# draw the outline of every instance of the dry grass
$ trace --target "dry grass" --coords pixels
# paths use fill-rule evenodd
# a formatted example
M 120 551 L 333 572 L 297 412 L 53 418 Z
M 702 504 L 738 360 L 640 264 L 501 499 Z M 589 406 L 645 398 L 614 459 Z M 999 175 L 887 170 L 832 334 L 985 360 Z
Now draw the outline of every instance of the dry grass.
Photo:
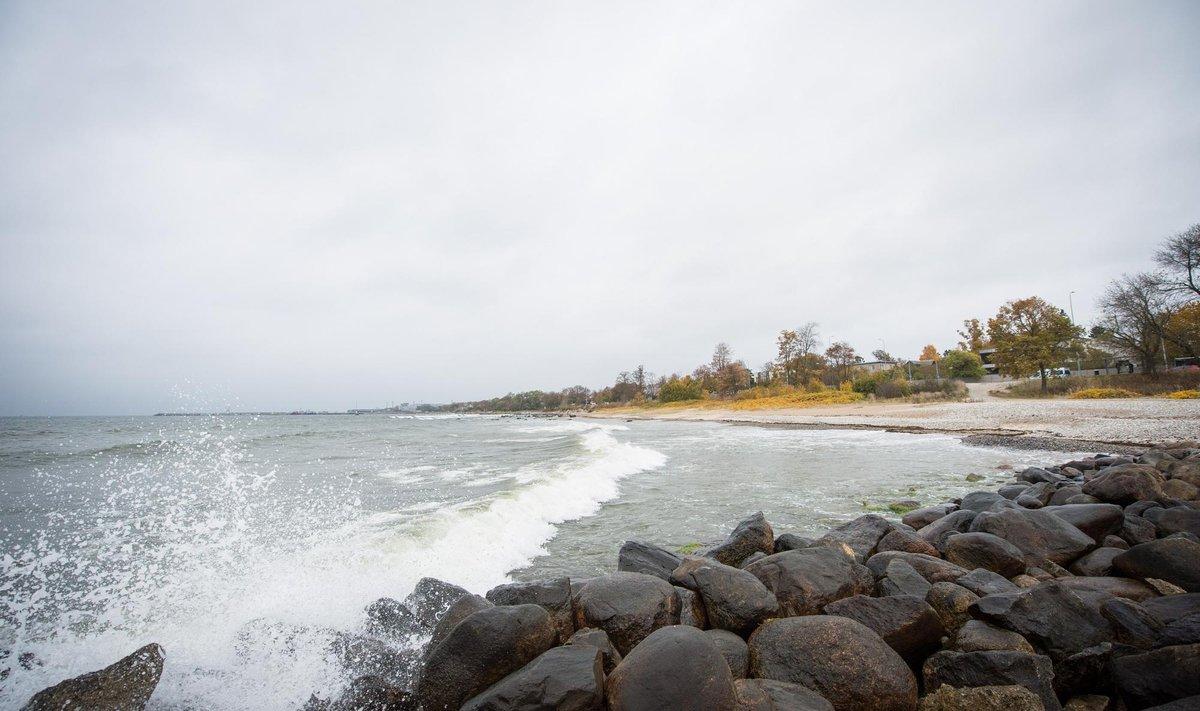
M 1141 374 L 1131 374 L 1060 378 L 1053 378 L 1048 381 L 1049 392 L 1042 394 L 1040 380 L 1024 380 L 990 391 L 994 396 L 1018 398 L 1036 398 L 1062 396 L 1087 399 L 1086 395 L 1076 397 L 1075 393 L 1091 390 L 1122 390 L 1138 395 L 1168 396 L 1174 392 L 1200 389 L 1200 373 L 1192 371 L 1177 371 L 1150 376 Z
M 1200 390 L 1194 389 L 1188 390 L 1179 390 L 1166 394 L 1165 397 L 1172 399 L 1200 399 Z
M 859 402 L 865 398 L 862 394 L 850 391 L 832 389 L 818 392 L 795 391 L 755 398 L 730 400 L 716 399 L 702 399 L 664 403 L 651 402 L 641 406 L 629 405 L 625 406 L 603 407 L 604 412 L 625 413 L 635 413 L 649 410 L 660 411 L 670 411 L 694 409 L 762 410 L 771 409 L 785 409 L 811 407 Z
M 1073 392 L 1068 395 L 1068 399 L 1110 399 L 1138 397 L 1138 393 L 1125 389 L 1119 388 L 1112 388 L 1094 387 Z

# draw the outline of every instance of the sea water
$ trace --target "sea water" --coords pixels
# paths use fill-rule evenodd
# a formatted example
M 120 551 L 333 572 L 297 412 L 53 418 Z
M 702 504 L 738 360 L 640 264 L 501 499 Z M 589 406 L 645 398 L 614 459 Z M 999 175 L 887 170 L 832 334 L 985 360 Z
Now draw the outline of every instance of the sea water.
M 683 550 L 718 541 L 744 515 L 762 510 L 779 532 L 811 533 L 901 498 L 933 503 L 1005 480 L 1010 467 L 1059 460 L 1064 455 L 966 446 L 955 437 L 856 430 L 810 430 L 683 422 L 441 415 L 365 415 L 357 416 L 205 416 L 74 418 L 0 418 L 0 675 L 0 708 L 19 708 L 35 691 L 74 675 L 101 668 L 150 641 L 163 645 L 167 660 L 150 708 L 293 709 L 313 694 L 332 696 L 347 680 L 322 635 L 293 634 L 296 629 L 363 631 L 365 604 L 384 596 L 402 599 L 422 576 L 438 577 L 481 593 L 502 582 L 560 576 L 589 577 L 615 569 L 617 548 L 632 537 Z

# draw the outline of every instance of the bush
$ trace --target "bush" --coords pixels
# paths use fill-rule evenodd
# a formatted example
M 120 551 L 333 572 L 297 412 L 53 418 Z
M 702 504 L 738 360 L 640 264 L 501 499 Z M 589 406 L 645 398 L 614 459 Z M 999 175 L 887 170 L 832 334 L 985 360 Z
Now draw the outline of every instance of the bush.
M 1108 399 L 1137 397 L 1138 394 L 1130 390 L 1119 388 L 1089 388 L 1073 392 L 1067 396 L 1071 399 Z
M 879 394 L 878 389 L 880 385 L 891 381 L 902 380 L 902 373 L 895 369 L 863 373 L 856 377 L 852 382 L 852 388 L 854 392 L 865 394 Z
M 985 373 L 980 356 L 973 352 L 956 350 L 948 353 L 940 362 L 940 366 L 944 373 L 950 377 L 968 379 L 978 379 L 983 377 Z
M 701 382 L 688 376 L 682 378 L 674 378 L 661 385 L 659 392 L 659 399 L 662 403 L 702 399 L 704 395 Z
M 910 395 L 912 391 L 910 384 L 906 380 L 892 379 L 881 382 L 877 385 L 874 391 L 875 397 L 884 398 L 895 398 L 906 397 Z
M 1200 399 L 1200 390 L 1179 390 L 1167 394 L 1166 397 L 1173 399 Z

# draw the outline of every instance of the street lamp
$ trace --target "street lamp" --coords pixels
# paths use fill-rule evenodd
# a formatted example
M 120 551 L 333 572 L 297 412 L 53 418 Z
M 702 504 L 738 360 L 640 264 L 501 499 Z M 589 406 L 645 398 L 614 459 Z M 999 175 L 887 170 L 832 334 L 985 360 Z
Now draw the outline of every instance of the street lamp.
M 1072 326 L 1075 326 L 1075 319 L 1073 307 L 1073 295 L 1077 291 L 1073 290 L 1068 295 L 1069 299 L 1070 317 Z M 1081 365 L 1081 359 L 1078 351 L 1077 350 L 1076 365 L 1077 363 L 1076 373 L 1078 373 L 1082 370 Z

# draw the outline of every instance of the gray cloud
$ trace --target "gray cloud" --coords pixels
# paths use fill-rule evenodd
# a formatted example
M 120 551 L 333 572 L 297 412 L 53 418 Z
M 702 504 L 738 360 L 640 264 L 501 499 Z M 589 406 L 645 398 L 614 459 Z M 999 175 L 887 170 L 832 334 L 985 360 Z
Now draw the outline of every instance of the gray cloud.
M 691 370 L 722 339 L 755 366 L 771 356 L 776 331 L 807 320 L 869 352 L 882 337 L 893 352 L 914 355 L 926 341 L 949 347 L 961 318 L 988 315 L 1006 299 L 1037 293 L 1065 307 L 1070 290 L 1081 322 L 1108 278 L 1147 266 L 1154 242 L 1196 221 L 1200 178 L 1200 10 L 1190 2 L 935 3 L 814 5 L 659 3 L 101 3 L 10 2 L 0 5 L 0 307 L 0 413 L 137 413 L 185 405 L 344 408 L 398 401 L 476 398 L 518 389 L 601 383 L 640 362 L 657 372 Z

